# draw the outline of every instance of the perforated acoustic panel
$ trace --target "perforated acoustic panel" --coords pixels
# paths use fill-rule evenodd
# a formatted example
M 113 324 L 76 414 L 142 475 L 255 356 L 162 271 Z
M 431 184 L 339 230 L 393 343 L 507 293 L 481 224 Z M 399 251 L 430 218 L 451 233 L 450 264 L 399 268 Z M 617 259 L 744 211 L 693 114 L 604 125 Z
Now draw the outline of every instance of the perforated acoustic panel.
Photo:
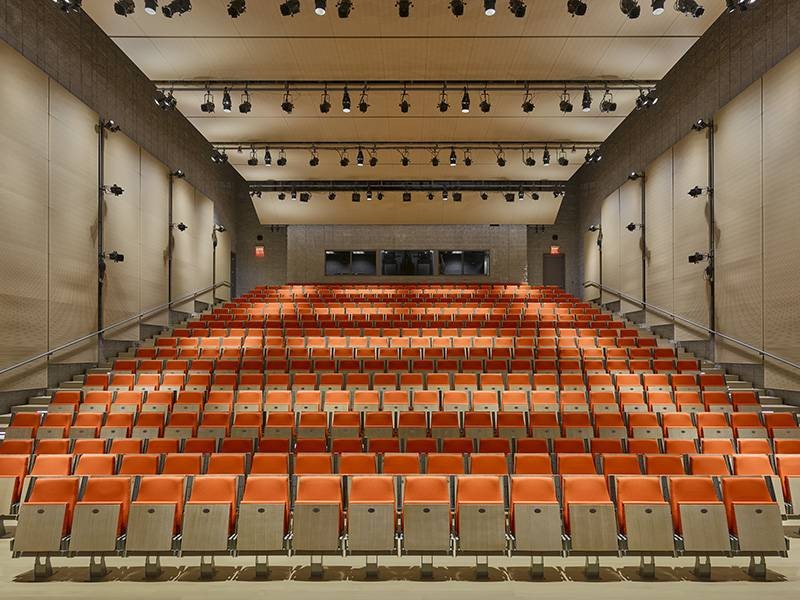
M 645 191 L 646 237 L 646 270 L 647 302 L 671 312 L 674 308 L 673 231 L 673 158 L 671 148 L 646 167 Z M 647 323 L 654 325 L 671 323 L 671 320 L 651 311 L 647 315 Z
M 710 290 L 704 278 L 704 264 L 688 264 L 688 256 L 696 251 L 707 252 L 709 243 L 708 230 L 707 196 L 692 198 L 687 191 L 696 186 L 703 188 L 708 187 L 708 139 L 704 132 L 690 132 L 673 147 L 673 233 L 674 313 L 705 326 L 709 323 Z M 708 339 L 704 331 L 682 324 L 675 327 L 675 340 L 686 341 Z
M 626 181 L 619 191 L 619 237 L 620 291 L 634 298 L 642 299 L 642 229 L 637 226 L 641 223 L 642 179 Z M 621 311 L 625 313 L 641 310 L 640 305 L 622 299 L 620 305 Z M 637 228 L 631 231 L 626 228 L 632 222 Z
M 763 347 L 762 296 L 762 186 L 761 123 L 761 83 L 759 79 L 719 111 L 715 118 L 715 218 L 717 226 L 716 259 L 716 329 L 758 347 Z M 760 356 L 716 338 L 716 358 L 718 362 L 760 363 Z
M 97 133 L 98 115 L 59 85 L 50 80 L 49 137 L 49 186 L 50 190 L 49 267 L 49 342 L 51 348 L 95 330 L 97 323 L 97 195 L 98 142 Z M 97 360 L 97 344 L 93 339 L 54 356 L 52 361 L 64 363 L 92 362 Z
M 140 220 L 140 192 L 141 182 L 139 146 L 121 132 L 111 133 L 105 131 L 104 180 L 107 187 L 116 184 L 123 188 L 125 192 L 120 196 L 105 194 L 104 227 L 104 252 L 118 251 L 124 255 L 124 261 L 116 264 L 108 259 L 104 285 L 103 310 L 104 325 L 115 323 L 137 314 L 140 310 Z M 110 331 L 105 335 L 106 339 L 119 340 L 139 340 L 139 323 L 134 321 L 127 325 Z
M 619 190 L 615 190 L 604 200 L 601 208 L 602 240 L 602 283 L 605 287 L 620 290 L 620 230 Z M 606 303 L 618 300 L 619 296 L 604 291 L 601 295 L 602 302 Z
M 800 207 L 797 200 L 800 183 L 800 105 L 797 91 L 800 84 L 800 52 L 796 51 L 764 75 L 763 82 L 763 216 L 764 229 L 763 288 L 764 343 L 768 351 L 800 364 L 800 316 L 798 312 L 798 275 L 800 268 Z M 765 386 L 781 389 L 800 390 L 800 373 L 768 359 L 765 363 Z
M 140 262 L 140 306 L 144 310 L 164 304 L 167 300 L 168 266 L 168 212 L 169 190 L 169 169 L 146 151 L 141 150 L 141 195 L 139 220 L 141 239 Z M 164 325 L 168 323 L 168 314 L 166 310 L 152 315 L 143 320 L 144 324 Z
M 0 167 L 0 208 L 4 225 L 0 244 L 0 367 L 9 366 L 47 349 L 47 248 L 48 198 L 48 179 L 46 175 L 48 162 L 48 81 L 46 76 L 5 44 L 0 43 L 0 103 L 4 108 L 0 113 L 0 127 L 4 148 L 14 147 L 14 151 L 4 152 Z M 0 378 L 0 391 L 47 386 L 46 365 L 41 362 Z

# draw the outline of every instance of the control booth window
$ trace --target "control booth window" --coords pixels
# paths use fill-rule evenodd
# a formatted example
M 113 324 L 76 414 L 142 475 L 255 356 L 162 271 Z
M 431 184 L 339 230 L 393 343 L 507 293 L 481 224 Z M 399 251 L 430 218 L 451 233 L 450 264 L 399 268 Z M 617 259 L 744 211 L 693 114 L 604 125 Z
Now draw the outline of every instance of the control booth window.
M 439 251 L 439 273 L 442 275 L 487 275 L 489 271 L 489 251 L 463 250 L 448 250 L 446 251 Z
M 427 276 L 434 275 L 434 252 L 431 250 L 383 250 L 381 253 L 382 267 L 382 275 L 417 276 Z
M 325 274 L 329 276 L 342 275 L 377 275 L 376 261 L 377 253 L 373 250 L 332 251 L 328 249 L 325 253 Z

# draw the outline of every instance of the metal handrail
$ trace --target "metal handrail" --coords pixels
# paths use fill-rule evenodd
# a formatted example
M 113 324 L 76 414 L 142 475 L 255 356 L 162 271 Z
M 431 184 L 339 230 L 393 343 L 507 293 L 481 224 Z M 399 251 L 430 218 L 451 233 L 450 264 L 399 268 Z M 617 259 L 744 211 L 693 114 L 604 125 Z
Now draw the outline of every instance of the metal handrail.
M 655 312 L 667 317 L 673 321 L 678 321 L 706 332 L 717 338 L 721 338 L 758 354 L 763 357 L 767 357 L 795 369 L 800 370 L 800 364 L 791 361 L 776 355 L 738 339 L 681 316 L 671 312 L 665 309 L 631 296 L 620 291 L 603 285 L 593 281 L 584 281 L 583 287 L 594 287 L 619 297 L 627 301 L 634 303 L 651 312 Z
M 0 376 L 23 366 L 50 356 L 82 342 L 89 340 L 108 331 L 118 328 L 134 321 L 140 321 L 144 318 L 152 314 L 168 309 L 174 305 L 194 299 L 203 294 L 214 290 L 222 286 L 230 287 L 230 282 L 224 281 L 183 296 L 164 304 L 159 305 L 117 322 L 98 330 L 75 339 L 71 341 L 10 366 L 0 369 Z

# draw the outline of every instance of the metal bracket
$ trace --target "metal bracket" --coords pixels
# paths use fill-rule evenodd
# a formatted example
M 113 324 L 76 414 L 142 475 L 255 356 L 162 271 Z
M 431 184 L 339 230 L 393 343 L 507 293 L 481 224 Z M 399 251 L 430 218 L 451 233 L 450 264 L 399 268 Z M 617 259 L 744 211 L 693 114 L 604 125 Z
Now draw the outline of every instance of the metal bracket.
M 259 556 L 255 556 L 255 573 L 257 578 L 268 578 L 270 571 L 269 560 L 268 556 L 264 556 L 263 561 L 259 560 Z
M 600 578 L 600 567 L 599 556 L 587 556 L 585 562 L 585 575 L 587 579 L 596 580 Z
M 653 556 L 647 557 L 643 555 L 640 559 L 640 564 L 639 573 L 642 578 L 651 579 L 655 579 L 655 557 Z
M 323 557 L 320 555 L 316 561 L 316 557 L 312 555 L 310 559 L 310 574 L 312 578 L 322 578 L 324 574 Z
M 208 580 L 213 578 L 215 570 L 215 563 L 214 556 L 204 556 L 200 555 L 200 575 L 202 579 Z
M 755 579 L 765 580 L 767 575 L 766 561 L 764 556 L 756 557 L 751 555 L 748 568 L 748 574 Z
M 422 578 L 429 579 L 433 577 L 433 556 L 426 557 L 422 556 L 420 559 L 420 574 Z
M 711 561 L 709 556 L 704 557 L 698 556 L 695 561 L 694 574 L 699 578 L 706 579 L 710 579 L 711 575 Z
M 35 557 L 35 561 L 34 565 L 33 574 L 34 581 L 38 581 L 49 578 L 53 574 L 53 570 L 50 557 L 49 555 L 42 556 L 37 554 Z
M 531 579 L 542 579 L 544 576 L 544 556 L 537 557 L 531 556 L 530 569 L 529 568 Z
M 145 560 L 144 571 L 146 579 L 154 579 L 160 577 L 162 570 L 159 556 L 154 556 L 146 555 Z
M 108 572 L 104 556 L 94 556 L 90 556 L 89 569 L 89 574 L 90 580 L 99 580 L 106 576 Z
M 488 579 L 489 575 L 488 556 L 476 556 L 476 577 L 479 579 Z

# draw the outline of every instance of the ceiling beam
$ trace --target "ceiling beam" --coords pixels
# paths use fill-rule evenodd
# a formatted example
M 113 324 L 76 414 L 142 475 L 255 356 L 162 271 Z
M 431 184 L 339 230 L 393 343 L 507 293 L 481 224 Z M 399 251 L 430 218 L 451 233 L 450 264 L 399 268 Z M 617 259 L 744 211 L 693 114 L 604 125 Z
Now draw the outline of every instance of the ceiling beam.
M 567 186 L 567 181 L 531 180 L 437 180 L 419 181 L 397 180 L 285 180 L 281 180 L 248 181 L 251 192 L 274 192 L 298 190 L 307 191 L 351 191 L 355 190 L 392 191 L 439 191 L 443 190 L 488 192 L 493 191 L 517 191 L 521 189 L 528 191 L 553 191 L 564 192 Z

